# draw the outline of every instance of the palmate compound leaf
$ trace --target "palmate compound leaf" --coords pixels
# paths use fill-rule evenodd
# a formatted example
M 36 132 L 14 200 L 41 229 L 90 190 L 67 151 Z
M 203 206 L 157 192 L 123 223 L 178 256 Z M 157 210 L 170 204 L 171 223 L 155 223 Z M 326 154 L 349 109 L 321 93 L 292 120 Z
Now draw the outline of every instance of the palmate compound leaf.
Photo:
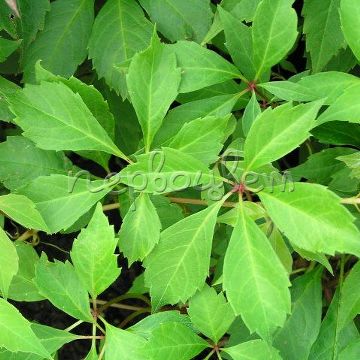
M 340 13 L 342 30 L 346 40 L 352 51 L 359 60 L 360 58 L 360 11 L 359 2 L 352 0 L 340 0 Z
M 344 36 L 341 30 L 339 8 L 341 0 L 324 0 L 320 1 L 314 0 L 305 0 L 303 9 L 304 21 L 304 33 L 306 36 L 306 50 L 310 53 L 312 69 L 315 73 L 323 70 L 332 57 L 336 55 L 340 49 L 346 47 Z
M 26 352 L 36 354 L 47 359 L 53 359 L 48 352 L 40 342 L 39 338 L 34 333 L 30 326 L 30 324 L 13 305 L 0 298 L 0 347 L 8 350 L 12 352 Z
M 167 322 L 154 329 L 148 341 L 143 349 L 144 354 L 146 359 L 153 360 L 166 360 L 170 359 L 183 360 L 191 360 L 209 345 L 205 340 L 200 337 L 190 328 L 178 322 Z
M 147 193 L 140 193 L 140 195 L 136 198 L 133 207 L 132 205 L 123 220 L 121 228 L 119 232 L 119 248 L 127 258 L 130 266 L 135 261 L 140 260 L 142 261 L 151 251 L 158 242 L 160 237 L 160 233 L 162 226 L 155 207 Z
M 118 328 L 107 323 L 105 323 L 106 328 L 105 349 L 105 356 L 106 360 L 148 360 L 148 357 L 143 353 L 143 349 L 147 342 L 143 337 L 134 333 Z
M 360 232 L 354 224 L 354 218 L 346 208 L 340 204 L 340 198 L 325 187 L 317 184 L 305 183 L 294 183 L 293 191 L 290 191 L 282 186 L 276 186 L 258 194 L 267 211 L 277 227 L 287 236 L 291 243 L 300 248 L 311 252 L 332 255 L 336 252 L 352 254 L 360 256 Z
M 293 107 L 291 103 L 287 103 L 273 109 L 269 108 L 258 116 L 252 125 L 245 142 L 244 149 L 244 156 L 246 163 L 246 170 L 253 170 L 278 159 L 290 152 L 306 140 L 310 136 L 309 132 L 314 125 L 317 114 L 323 103 L 321 100 Z
M 23 90 L 16 93 L 10 100 L 11 109 L 17 117 L 13 121 L 24 130 L 23 135 L 33 141 L 39 147 L 46 150 L 70 150 L 74 151 L 85 150 L 96 150 L 101 151 L 121 157 L 126 159 L 125 155 L 118 149 L 104 129 L 95 118 L 84 102 L 79 94 L 75 94 L 71 89 L 62 83 L 43 82 L 39 85 L 27 85 Z
M 16 194 L 10 194 L 6 195 L 0 196 L 0 210 L 8 217 L 15 221 L 26 228 L 30 229 L 41 230 L 47 232 L 49 231 L 41 215 L 36 208 L 36 206 L 30 199 L 25 196 Z
M 263 0 L 257 8 L 253 22 L 252 32 L 253 46 L 253 53 L 254 61 L 257 72 L 256 78 L 276 64 L 280 62 L 287 54 L 291 49 L 294 44 L 297 37 L 297 16 L 295 11 L 292 7 L 294 0 Z
M 191 92 L 212 85 L 224 82 L 231 79 L 239 78 L 240 74 L 236 67 L 215 52 L 205 48 L 194 42 L 188 41 L 179 41 L 175 44 L 169 45 L 167 46 L 175 53 L 178 65 L 182 70 L 182 78 L 179 91 L 181 93 Z
M 72 225 L 94 205 L 100 200 L 111 190 L 111 186 L 104 186 L 104 181 L 92 181 L 80 178 L 61 175 L 51 175 L 38 177 L 27 185 L 18 190 L 18 193 L 24 195 L 33 201 L 49 229 L 50 233 L 55 233 L 61 230 L 66 230 Z
M 156 23 L 159 30 L 163 35 L 171 41 L 174 42 L 178 40 L 192 40 L 199 43 L 202 41 L 210 27 L 213 15 L 209 0 L 201 0 L 195 2 L 191 0 L 140 0 L 141 5 L 144 7 L 153 22 Z
M 190 299 L 188 311 L 191 321 L 199 331 L 208 337 L 216 343 L 217 343 L 230 327 L 235 318 L 235 315 L 230 305 L 226 300 L 222 293 L 217 293 L 215 289 L 205 284 L 205 286 Z
M 241 316 L 244 322 L 251 332 L 255 331 L 266 340 L 270 340 L 275 329 L 283 325 L 291 307 L 289 288 L 290 284 L 287 272 L 274 251 L 267 237 L 246 213 L 242 205 L 238 216 L 238 220 L 233 230 L 225 256 L 223 268 L 223 287 L 235 313 Z
M 149 287 L 154 310 L 159 309 L 163 305 L 168 303 L 173 304 L 187 301 L 197 290 L 201 289 L 209 272 L 210 258 L 213 235 L 216 222 L 217 214 L 222 204 L 222 200 L 205 209 L 189 216 L 169 227 L 161 233 L 159 242 L 144 262 L 145 268 L 145 283 Z
M 106 83 L 125 99 L 127 93 L 125 75 L 113 66 L 127 63 L 136 53 L 142 51 L 149 45 L 153 28 L 151 22 L 146 19 L 140 6 L 134 0 L 108 0 L 101 9 L 95 20 L 89 44 L 89 55 L 100 78 L 105 78 Z
M 113 283 L 120 274 L 120 270 L 117 266 L 117 257 L 114 253 L 117 243 L 114 232 L 113 226 L 109 225 L 107 218 L 103 212 L 101 203 L 98 203 L 94 213 L 87 227 L 83 229 L 74 242 L 72 248 L 70 255 L 76 272 L 78 276 L 85 286 L 88 291 L 94 299 Z
M 89 322 L 94 321 L 90 311 L 89 298 L 86 288 L 79 278 L 73 266 L 67 261 L 64 263 L 57 261 L 53 263 L 48 261 L 46 256 L 44 253 L 36 267 L 36 268 L 34 281 L 38 288 L 41 295 L 48 299 L 53 305 L 76 319 L 78 319 Z
M 67 77 L 73 75 L 77 67 L 85 60 L 87 52 L 87 44 L 89 39 L 94 18 L 94 5 L 93 0 L 58 0 L 51 3 L 51 8 L 46 17 L 44 28 L 30 45 L 25 53 L 22 63 L 24 71 L 24 77 L 27 82 L 34 80 L 34 68 L 35 64 L 39 59 L 43 61 L 43 65 L 53 73 Z
M 15 246 L 9 238 L 3 229 L 0 226 L 0 245 L 1 249 L 0 254 L 0 261 L 1 265 L 0 276 L 0 290 L 3 297 L 7 298 L 10 285 L 12 280 L 14 276 L 18 272 L 19 266 L 19 258 L 17 254 Z
M 177 96 L 181 78 L 181 70 L 177 67 L 175 56 L 166 45 L 161 43 L 155 31 L 151 40 L 150 47 L 141 53 L 135 55 L 131 62 L 127 77 L 127 81 L 128 91 L 144 135 L 145 151 L 149 150 L 154 137 L 156 133 L 159 129 L 166 114 L 170 106 Z

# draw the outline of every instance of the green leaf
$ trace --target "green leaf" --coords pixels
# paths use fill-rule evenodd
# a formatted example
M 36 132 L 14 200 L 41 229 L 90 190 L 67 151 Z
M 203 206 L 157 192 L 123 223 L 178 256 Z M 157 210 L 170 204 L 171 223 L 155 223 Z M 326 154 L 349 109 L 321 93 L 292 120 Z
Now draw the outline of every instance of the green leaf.
M 1 293 L 4 298 L 7 298 L 10 285 L 14 276 L 18 272 L 19 266 L 19 258 L 17 254 L 16 249 L 12 241 L 8 237 L 4 230 L 0 226 L 0 245 L 1 249 L 0 256 L 1 269 L 0 274 L 0 287 Z
M 37 146 L 46 150 L 96 150 L 101 151 L 118 156 L 122 158 L 126 158 L 124 154 L 118 149 L 104 129 L 98 122 L 83 101 L 80 95 L 72 92 L 67 86 L 62 83 L 56 83 L 44 82 L 39 85 L 27 85 L 23 91 L 17 93 L 11 100 L 11 107 L 16 116 L 14 122 L 24 130 L 24 135 L 36 143 Z M 61 136 L 58 135 L 61 130 Z
M 21 89 L 21 88 L 14 83 L 8 80 L 1 76 L 0 77 L 0 117 L 1 121 L 11 122 L 13 120 L 14 116 L 12 112 L 10 111 L 9 107 L 9 103 L 8 99 L 15 93 Z
M 140 0 L 141 4 L 149 15 L 153 23 L 156 23 L 159 30 L 163 35 L 171 41 L 174 42 L 178 40 L 192 40 L 200 43 L 204 38 L 210 27 L 213 14 L 211 9 L 209 0 L 202 0 L 195 2 L 191 0 Z
M 105 322 L 106 329 L 105 348 L 105 352 L 106 360 L 117 360 L 121 358 L 123 360 L 145 360 L 148 358 L 143 356 L 142 350 L 146 344 L 146 340 L 142 337 L 138 335 L 122 329 L 113 326 Z
M 230 114 L 239 98 L 239 94 L 219 95 L 208 98 L 191 101 L 171 109 L 166 116 L 162 125 L 155 137 L 154 141 L 154 145 L 167 145 L 186 123 L 189 123 L 196 119 L 208 117 L 224 117 L 229 114 Z
M 273 249 L 264 233 L 260 230 L 254 221 L 247 215 L 242 207 L 239 212 L 238 221 L 234 229 L 225 255 L 223 271 L 223 287 L 226 292 L 227 297 L 236 314 L 240 315 L 251 332 L 255 331 L 263 338 L 268 340 L 276 328 L 283 325 L 286 319 L 286 314 L 290 312 L 290 298 L 288 274 Z
M 261 109 L 256 96 L 255 92 L 253 92 L 252 96 L 248 104 L 245 109 L 242 119 L 242 128 L 244 132 L 245 135 L 249 135 L 248 134 L 252 125 L 255 121 L 257 117 L 261 115 Z
M 284 190 L 282 186 L 275 187 L 270 191 L 263 191 L 258 194 L 268 213 L 276 225 L 289 239 L 295 245 L 301 248 L 312 252 L 332 255 L 336 252 L 354 254 L 358 256 L 360 253 L 360 246 L 359 231 L 353 223 L 354 219 L 345 207 L 340 204 L 340 198 L 326 188 L 318 184 L 304 183 L 294 183 L 294 191 Z
M 0 38 L 0 63 L 5 61 L 7 57 L 11 55 L 20 45 L 21 44 L 21 40 L 19 41 L 14 41 L 6 39 Z
M 360 106 L 356 99 L 357 99 L 360 94 L 360 84 L 356 84 L 344 90 L 341 96 L 338 97 L 336 101 L 327 108 L 319 117 L 317 121 L 318 126 L 323 123 L 336 120 L 341 121 L 345 121 L 353 123 L 360 123 Z
M 42 255 L 36 267 L 36 275 L 34 280 L 41 294 L 45 297 L 56 307 L 73 317 L 85 321 L 92 322 L 93 318 L 90 311 L 89 298 L 86 289 L 80 280 L 73 266 L 68 261 L 64 263 L 57 261 L 53 263 L 48 261 L 46 255 Z
M 130 265 L 135 261 L 140 260 L 142 261 L 152 250 L 158 242 L 160 237 L 161 223 L 155 207 L 150 199 L 149 195 L 145 193 L 141 193 L 136 199 L 133 206 L 129 210 L 123 220 L 119 235 L 119 247 L 120 249 L 128 259 Z
M 41 343 L 31 328 L 29 323 L 13 305 L 0 298 L 0 347 L 8 350 L 12 352 L 25 352 L 35 354 L 47 359 L 53 359 Z
M 322 309 L 322 297 L 321 280 L 322 270 L 321 268 L 294 279 L 292 286 L 292 310 L 291 314 L 286 321 L 283 327 L 276 333 L 273 345 L 279 350 L 283 359 L 303 360 L 308 358 L 311 348 L 319 333 L 321 323 Z
M 219 6 L 218 10 L 222 24 L 224 28 L 226 41 L 225 45 L 229 52 L 235 64 L 245 76 L 246 78 L 251 80 L 255 78 L 256 72 L 253 56 L 252 31 L 250 27 L 246 26 L 243 22 Z
M 293 150 L 308 138 L 310 129 L 314 126 L 316 116 L 322 104 L 321 100 L 307 104 L 302 104 L 294 107 L 289 103 L 276 107 L 275 109 L 269 108 L 257 117 L 250 130 L 246 139 L 244 147 L 244 155 L 247 165 L 247 170 L 251 170 L 276 160 Z
M 354 323 L 351 323 L 343 329 L 340 328 L 338 315 L 339 307 L 339 302 L 340 294 L 339 296 L 339 289 L 335 294 L 329 307 L 325 317 L 321 325 L 320 332 L 318 337 L 312 348 L 309 356 L 309 360 L 327 360 L 338 359 L 338 355 L 340 351 L 353 341 L 354 341 L 359 339 L 359 333 Z
M 216 117 L 207 117 L 194 120 L 184 125 L 183 126 L 169 144 L 169 147 L 179 150 L 184 153 L 190 155 L 208 165 L 213 163 L 218 159 L 218 155 L 223 146 L 225 132 L 229 117 L 224 117 L 220 118 Z
M 119 94 L 120 93 L 124 99 L 127 93 L 126 87 L 125 74 L 116 69 L 113 65 L 119 65 L 127 63 L 136 53 L 143 50 L 149 45 L 154 26 L 146 19 L 142 10 L 138 4 L 132 0 L 108 0 L 101 9 L 95 20 L 89 44 L 89 55 L 100 78 L 105 78 L 106 83 Z
M 183 219 L 184 215 L 181 207 L 177 204 L 171 203 L 167 196 L 160 195 L 154 195 L 156 196 L 151 196 L 151 200 L 155 207 L 157 213 L 160 220 L 162 229 L 165 230 L 166 228 Z
M 85 60 L 87 53 L 87 44 L 89 39 L 94 18 L 94 8 L 92 0 L 58 0 L 55 2 L 51 2 L 51 8 L 49 13 L 47 13 L 44 28 L 37 36 L 35 41 L 31 43 L 24 55 L 23 61 L 24 77 L 27 82 L 34 80 L 34 68 L 35 64 L 38 60 L 42 60 L 45 68 L 55 74 L 67 77 L 73 75 L 79 65 Z
M 39 257 L 33 246 L 25 242 L 17 241 L 14 244 L 16 249 L 17 255 L 19 259 L 19 267 L 18 271 L 12 280 L 9 289 L 8 297 L 13 300 L 20 301 L 39 301 L 44 299 L 44 297 L 40 295 L 38 289 L 32 280 L 35 276 L 35 267 L 39 261 Z
M 233 360 L 246 360 L 250 359 L 255 360 L 265 360 L 263 359 L 272 360 L 282 360 L 277 350 L 272 347 L 266 342 L 262 340 L 253 340 L 242 343 L 238 345 L 223 349 L 222 351 L 230 355 Z
M 177 322 L 168 322 L 161 325 L 153 331 L 144 349 L 144 354 L 148 356 L 150 360 L 165 360 L 169 359 L 186 360 L 192 359 L 209 345 L 205 340 L 201 338 L 185 325 Z
M 135 55 L 131 62 L 127 79 L 128 90 L 133 105 L 137 114 L 144 135 L 145 151 L 149 150 L 154 137 L 160 127 L 168 109 L 177 96 L 181 77 L 180 69 L 176 65 L 176 58 L 165 45 L 161 43 L 155 31 L 150 46 L 150 47 L 141 53 Z
M 340 0 L 340 7 L 341 27 L 347 43 L 359 61 L 360 57 L 360 32 L 359 23 L 360 9 L 357 2 L 350 0 Z
M 73 265 L 78 276 L 85 286 L 88 291 L 94 299 L 105 290 L 116 280 L 120 273 L 120 269 L 117 266 L 117 257 L 114 253 L 117 243 L 114 232 L 113 226 L 109 225 L 107 218 L 103 212 L 101 203 L 98 203 L 94 213 L 86 229 L 83 229 L 73 243 L 72 250 L 70 254 Z
M 37 148 L 33 142 L 21 136 L 9 136 L 5 142 L 0 143 L 0 179 L 4 186 L 11 190 L 16 189 L 26 184 L 40 176 L 44 176 L 52 174 L 59 174 L 66 175 L 71 168 L 71 163 L 62 152 L 48 151 Z
M 212 244 L 212 240 L 218 212 L 223 202 L 218 202 L 199 212 L 193 214 L 176 223 L 165 230 L 161 234 L 159 242 L 152 252 L 145 260 L 144 264 L 146 268 L 145 273 L 145 284 L 150 288 L 150 292 L 154 309 L 158 309 L 163 305 L 168 303 L 173 304 L 187 301 L 197 290 L 201 289 L 209 272 L 210 258 Z
M 338 360 L 355 360 L 359 358 L 360 356 L 360 342 L 359 340 L 355 340 L 355 341 L 351 343 L 342 350 L 339 354 Z
M 155 313 L 154 313 L 146 317 L 138 322 L 134 325 L 129 328 L 129 331 L 133 332 L 141 336 L 146 339 L 149 339 L 155 329 L 156 329 L 161 325 L 167 323 L 179 323 L 192 329 L 194 328 L 190 320 L 188 315 L 181 314 L 179 311 L 173 310 Z
M 107 194 L 111 190 L 111 186 L 101 190 L 104 185 L 104 181 L 90 181 L 76 177 L 69 177 L 61 175 L 52 175 L 39 177 L 31 182 L 27 185 L 18 190 L 18 193 L 26 196 L 36 204 L 36 208 L 41 214 L 51 233 L 55 233 L 61 230 L 65 230 L 71 226 L 95 204 Z
M 240 74 L 236 67 L 215 52 L 201 46 L 194 42 L 188 41 L 180 41 L 175 44 L 168 46 L 176 55 L 178 65 L 182 70 L 182 80 L 180 86 L 179 92 L 184 93 L 194 91 L 211 85 L 220 83 L 233 78 L 239 78 Z
M 6 214 L 6 216 L 10 218 L 25 227 L 29 229 L 33 229 L 45 231 L 48 231 L 47 225 L 45 223 L 40 213 L 36 209 L 35 204 L 29 199 L 26 196 L 14 194 L 9 194 L 7 195 L 0 196 L 0 211 Z
M 203 289 L 197 293 L 190 299 L 188 313 L 192 322 L 199 331 L 211 339 L 216 344 L 227 331 L 235 318 L 233 311 L 229 303 L 227 303 L 225 298 L 222 293 L 217 294 L 215 289 L 207 285 L 205 285 Z
M 360 178 L 360 152 L 358 151 L 356 152 L 348 155 L 344 155 L 337 157 L 337 159 L 343 162 L 352 170 L 351 172 L 351 176 L 353 177 Z
M 360 295 L 357 287 L 359 283 L 360 279 L 360 262 L 357 263 L 352 269 L 342 285 L 339 305 L 338 320 L 340 329 L 345 327 L 354 317 L 360 313 Z
M 306 36 L 306 49 L 310 54 L 313 73 L 322 71 L 332 57 L 336 55 L 340 49 L 345 47 L 345 41 L 344 36 L 341 30 L 339 8 L 341 0 L 325 0 L 321 1 L 311 0 L 305 0 L 303 9 L 304 21 L 304 32 Z
M 257 72 L 256 78 L 259 78 L 260 75 L 281 61 L 291 49 L 294 44 L 297 37 L 297 16 L 295 11 L 292 7 L 294 0 L 263 0 L 257 8 L 253 22 L 252 32 L 254 61 Z
M 162 148 L 162 151 L 154 151 L 150 153 L 138 156 L 138 162 L 128 166 L 119 173 L 119 180 L 123 183 L 134 188 L 136 191 L 160 194 L 175 191 L 205 183 L 212 181 L 213 177 L 205 164 L 189 155 L 183 153 L 175 149 L 167 148 Z

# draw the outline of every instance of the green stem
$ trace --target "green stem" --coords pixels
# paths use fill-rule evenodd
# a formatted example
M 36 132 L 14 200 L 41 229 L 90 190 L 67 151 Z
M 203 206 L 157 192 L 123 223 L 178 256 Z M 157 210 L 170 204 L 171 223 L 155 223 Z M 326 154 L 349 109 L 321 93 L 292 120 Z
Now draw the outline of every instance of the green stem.
M 203 360 L 207 360 L 211 358 L 211 357 L 215 352 L 214 348 Z
M 131 314 L 126 318 L 122 321 L 118 327 L 120 328 L 124 328 L 129 322 L 138 316 L 142 314 L 151 312 L 151 309 L 149 308 L 145 309 L 143 309 L 136 311 Z
M 68 331 L 69 332 L 78 326 L 82 323 L 84 322 L 81 320 L 80 320 L 76 322 L 65 329 L 64 330 L 64 331 Z
M 151 302 L 144 296 L 143 295 L 127 293 L 114 298 L 107 302 L 99 308 L 99 312 L 101 313 L 114 304 L 116 304 L 124 300 L 131 299 L 137 299 L 141 300 L 147 304 L 147 305 L 151 306 Z

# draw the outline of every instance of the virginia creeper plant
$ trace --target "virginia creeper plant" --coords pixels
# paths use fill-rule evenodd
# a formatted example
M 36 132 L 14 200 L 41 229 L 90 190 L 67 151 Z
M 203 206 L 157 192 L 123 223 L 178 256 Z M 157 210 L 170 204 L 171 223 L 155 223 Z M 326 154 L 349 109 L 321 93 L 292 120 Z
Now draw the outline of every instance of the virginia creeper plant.
M 174 360 L 211 359 L 356 360 L 360 358 L 360 261 L 360 186 L 360 0 L 120 0 L 0 0 L 0 136 L 0 359 Z M 38 322 L 28 309 L 41 309 L 47 303 L 48 322 Z M 66 318 L 62 327 L 50 321 L 52 311 Z M 71 344 L 81 342 L 85 351 L 72 355 Z

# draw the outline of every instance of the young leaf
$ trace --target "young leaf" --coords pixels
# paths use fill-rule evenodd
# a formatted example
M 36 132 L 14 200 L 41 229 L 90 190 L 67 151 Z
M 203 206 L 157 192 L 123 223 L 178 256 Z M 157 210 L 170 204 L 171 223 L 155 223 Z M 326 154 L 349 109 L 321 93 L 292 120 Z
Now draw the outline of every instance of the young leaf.
M 134 188 L 137 191 L 141 191 L 158 194 L 175 191 L 205 183 L 212 181 L 213 177 L 205 164 L 189 155 L 183 153 L 175 149 L 167 148 L 163 148 L 162 151 L 154 151 L 150 153 L 138 156 L 138 162 L 128 166 L 119 173 L 119 180 L 123 183 Z
M 204 288 L 197 293 L 190 299 L 188 313 L 192 322 L 199 331 L 211 339 L 216 344 L 227 331 L 235 318 L 233 311 L 229 303 L 227 303 L 225 298 L 222 293 L 217 294 L 215 289 L 205 284 Z
M 90 311 L 89 298 L 86 289 L 80 280 L 73 267 L 68 261 L 64 263 L 57 261 L 54 263 L 48 261 L 45 255 L 43 255 L 36 267 L 36 275 L 34 280 L 41 294 L 45 297 L 55 306 L 68 314 L 74 318 L 89 322 L 94 321 Z
M 225 33 L 226 42 L 225 44 L 235 64 L 245 76 L 246 78 L 251 80 L 255 78 L 256 72 L 253 56 L 252 34 L 252 30 L 241 21 L 219 6 L 218 9 L 222 25 L 223 25 Z
M 117 266 L 117 257 L 114 253 L 117 243 L 114 233 L 113 226 L 109 225 L 107 218 L 103 212 L 101 203 L 98 203 L 94 213 L 86 229 L 83 229 L 75 240 L 70 254 L 76 273 L 85 286 L 88 291 L 94 299 L 113 283 L 120 274 L 120 270 Z
M 78 66 L 82 63 L 86 57 L 87 51 L 87 44 L 89 39 L 94 18 L 94 8 L 92 0 L 57 0 L 56 2 L 52 2 L 50 11 L 46 17 L 44 29 L 38 35 L 28 48 L 23 59 L 24 77 L 27 81 L 34 81 L 34 67 L 36 62 L 41 59 L 45 68 L 55 74 L 67 77 L 72 76 Z
M 253 124 L 246 139 L 244 147 L 244 155 L 247 165 L 247 170 L 253 170 L 278 159 L 290 152 L 306 140 L 309 136 L 309 131 L 314 125 L 317 114 L 322 104 L 321 100 L 307 104 L 303 104 L 293 107 L 289 103 L 279 106 L 274 109 L 269 108 L 260 115 Z
M 89 43 L 89 55 L 100 78 L 105 78 L 106 83 L 119 94 L 120 93 L 124 99 L 127 95 L 125 76 L 113 66 L 127 63 L 136 53 L 143 50 L 149 45 L 154 26 L 146 19 L 142 10 L 138 4 L 132 0 L 108 0 L 102 8 L 96 18 Z M 113 47 L 108 45 L 113 43 Z
M 360 313 L 360 296 L 359 292 L 357 288 L 360 280 L 360 262 L 357 263 L 352 269 L 349 274 L 346 278 L 341 289 L 338 315 L 339 329 L 343 328 L 350 323 L 353 318 Z
M 248 134 L 252 125 L 256 119 L 261 113 L 261 109 L 257 99 L 256 93 L 254 91 L 249 102 L 244 111 L 242 119 L 242 128 L 244 132 L 245 135 L 249 135 Z
M 154 137 L 159 128 L 170 106 L 177 96 L 181 77 L 180 69 L 176 65 L 176 58 L 165 45 L 161 43 L 155 31 L 151 41 L 150 47 L 141 53 L 135 55 L 131 62 L 127 78 L 127 84 L 130 97 L 138 117 L 144 135 L 145 151 L 149 150 Z
M 295 11 L 292 7 L 294 0 L 263 0 L 257 7 L 253 23 L 252 32 L 254 61 L 257 72 L 256 78 L 276 64 L 280 62 L 287 54 L 291 49 L 294 44 L 297 37 L 297 16 Z
M 37 178 L 24 187 L 18 190 L 18 193 L 26 196 L 35 203 L 37 209 L 42 216 L 51 233 L 57 232 L 61 230 L 65 230 L 71 226 L 95 204 L 107 194 L 111 189 L 111 187 L 106 187 L 101 190 L 104 185 L 104 181 L 89 181 L 84 179 L 59 175 L 52 175 Z
M 95 118 L 83 101 L 80 95 L 72 92 L 67 86 L 62 83 L 56 83 L 44 82 L 39 85 L 27 85 L 22 91 L 17 93 L 11 100 L 11 107 L 16 116 L 14 122 L 24 130 L 24 135 L 36 143 L 38 147 L 48 150 L 96 150 L 101 151 L 118 156 L 122 158 L 126 158 L 124 154 L 118 149 L 109 136 Z M 61 130 L 61 136 L 58 135 Z
M 283 359 L 303 360 L 308 358 L 311 348 L 319 333 L 321 323 L 322 307 L 321 277 L 323 269 L 319 268 L 294 280 L 292 287 L 292 310 L 291 314 L 286 321 L 283 327 L 276 333 L 273 345 L 279 350 Z
M 204 38 L 210 27 L 213 14 L 211 9 L 209 0 L 203 0 L 195 2 L 191 0 L 166 0 L 165 2 L 161 0 L 140 0 L 141 4 L 149 15 L 152 21 L 157 24 L 159 31 L 172 42 L 179 40 L 192 40 L 200 43 Z
M 8 350 L 12 352 L 22 352 L 35 354 L 41 356 L 41 358 L 52 359 L 49 352 L 46 350 L 32 330 L 29 323 L 20 313 L 15 307 L 3 299 L 0 298 L 0 347 Z
M 113 326 L 105 322 L 106 329 L 105 348 L 105 352 L 106 360 L 117 360 L 121 358 L 123 360 L 145 360 L 148 358 L 143 356 L 142 350 L 146 344 L 146 340 L 142 337 L 129 331 L 123 330 L 119 328 Z
M 152 250 L 158 242 L 160 237 L 161 223 L 156 210 L 148 194 L 142 192 L 136 199 L 134 203 L 134 208 L 130 208 L 123 221 L 119 234 L 119 247 L 120 249 L 128 259 L 130 265 L 135 261 L 140 260 L 142 261 Z
M 304 32 L 306 36 L 306 50 L 310 53 L 312 69 L 314 73 L 322 71 L 332 57 L 337 54 L 340 49 L 345 47 L 345 41 L 344 36 L 341 30 L 339 8 L 341 0 L 325 0 L 321 1 L 313 0 L 305 0 L 303 9 L 304 21 Z
M 273 249 L 264 233 L 258 227 L 254 221 L 247 215 L 242 207 L 239 213 L 238 221 L 233 231 L 225 256 L 223 270 L 223 287 L 226 292 L 227 297 L 236 314 L 240 315 L 251 332 L 255 331 L 263 338 L 268 340 L 276 328 L 284 324 L 287 313 L 290 313 L 290 298 L 288 274 Z
M 152 252 L 145 260 L 144 264 L 146 268 L 145 273 L 145 283 L 150 288 L 150 292 L 154 309 L 158 309 L 163 305 L 168 303 L 173 304 L 187 301 L 196 291 L 202 287 L 208 274 L 209 270 L 212 241 L 217 214 L 221 206 L 222 202 L 218 202 L 201 211 L 187 217 L 171 226 L 162 232 L 160 238 L 159 242 Z
M 359 25 L 360 11 L 359 5 L 356 1 L 348 0 L 340 0 L 340 13 L 342 30 L 345 37 L 347 43 L 350 47 L 353 52 L 359 61 L 360 58 L 360 29 Z
M 231 356 L 233 360 L 263 359 L 272 360 L 282 360 L 277 350 L 270 345 L 266 342 L 262 340 L 251 340 L 253 341 L 248 341 L 232 347 L 224 348 L 222 351 Z
M 34 203 L 29 199 L 26 196 L 14 194 L 9 194 L 7 195 L 0 196 L 0 211 L 4 212 L 6 216 L 10 218 L 25 227 L 31 229 L 41 230 L 44 231 L 48 231 L 47 225 L 45 223 L 41 215 L 37 210 Z
M 0 180 L 9 190 L 14 190 L 26 184 L 40 176 L 44 176 L 52 174 L 59 174 L 66 175 L 71 168 L 71 163 L 62 152 L 48 151 L 37 148 L 34 143 L 22 136 L 9 136 L 5 142 L 0 143 Z
M 290 241 L 300 248 L 316 253 L 323 253 L 332 255 L 336 252 L 354 254 L 359 256 L 360 252 L 360 244 L 359 231 L 353 223 L 354 219 L 345 207 L 340 204 L 340 198 L 326 188 L 318 184 L 304 183 L 294 183 L 294 191 L 283 190 L 282 186 L 275 187 L 270 191 L 263 191 L 258 194 L 260 198 L 271 218 L 279 229 L 288 237 Z
M 44 299 L 44 297 L 40 295 L 38 289 L 32 280 L 35 276 L 35 267 L 39 261 L 39 257 L 36 251 L 33 246 L 25 242 L 20 241 L 16 241 L 14 244 L 16 249 L 17 255 L 19 259 L 19 268 L 16 274 L 12 280 L 9 288 L 8 297 L 13 300 L 20 301 L 25 301 L 29 302 L 34 301 L 39 301 Z
M 180 41 L 175 44 L 168 46 L 176 55 L 178 65 L 182 70 L 182 78 L 179 91 L 181 93 L 191 92 L 211 85 L 220 83 L 230 79 L 237 78 L 241 75 L 234 65 L 233 65 L 216 53 L 199 45 L 194 42 L 188 41 Z
M 10 285 L 14 276 L 18 272 L 19 266 L 19 258 L 17 254 L 16 249 L 12 241 L 8 237 L 3 229 L 0 226 L 0 249 L 1 247 L 0 258 L 1 267 L 0 276 L 0 288 L 2 296 L 6 299 L 7 298 Z
M 208 165 L 214 163 L 217 159 L 219 153 L 223 146 L 225 132 L 229 117 L 224 117 L 220 118 L 216 117 L 208 117 L 197 119 L 185 124 L 169 144 L 169 147 L 179 150 L 184 153 L 190 155 Z
M 168 322 L 161 325 L 153 331 L 147 343 L 144 348 L 144 352 L 145 356 L 149 356 L 150 359 L 163 360 L 171 359 L 184 360 L 191 360 L 209 345 L 205 340 L 201 338 L 185 325 L 177 322 Z

